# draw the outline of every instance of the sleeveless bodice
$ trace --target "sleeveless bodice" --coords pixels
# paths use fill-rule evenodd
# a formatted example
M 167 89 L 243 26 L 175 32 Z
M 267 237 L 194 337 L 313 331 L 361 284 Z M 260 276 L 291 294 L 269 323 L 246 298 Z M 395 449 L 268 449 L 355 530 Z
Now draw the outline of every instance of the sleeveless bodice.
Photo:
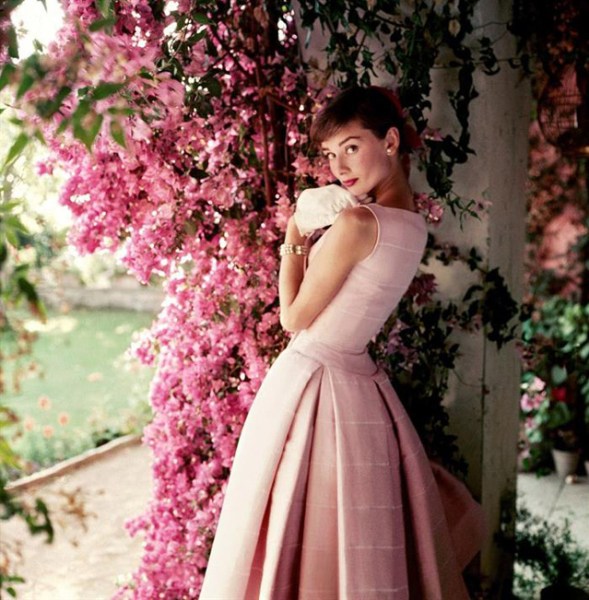
M 427 238 L 425 219 L 418 213 L 402 209 L 386 207 L 373 203 L 363 206 L 374 214 L 378 225 L 377 241 L 370 255 L 354 266 L 335 297 L 306 330 L 299 332 L 300 342 L 315 340 L 332 348 L 347 353 L 363 352 L 367 344 L 380 330 L 409 286 L 421 261 Z M 310 248 L 309 263 L 321 250 L 322 242 L 329 234 L 329 230 Z

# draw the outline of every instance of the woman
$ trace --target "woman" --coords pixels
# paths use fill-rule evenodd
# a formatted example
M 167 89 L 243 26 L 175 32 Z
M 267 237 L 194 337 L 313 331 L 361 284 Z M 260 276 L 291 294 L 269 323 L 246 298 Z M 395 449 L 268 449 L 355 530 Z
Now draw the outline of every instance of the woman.
M 313 219 L 301 197 L 287 228 L 279 279 L 281 324 L 295 334 L 287 349 L 275 360 L 254 401 L 240 438 L 200 600 L 308 600 L 363 600 L 378 599 L 457 600 L 469 598 L 460 572 L 481 547 L 481 511 L 464 486 L 440 467 L 429 462 L 418 437 L 384 372 L 377 368 L 366 352 L 366 345 L 384 323 L 408 287 L 420 262 L 427 236 L 424 219 L 416 212 L 404 162 L 407 146 L 402 117 L 390 94 L 380 88 L 353 88 L 340 93 L 315 119 L 311 133 L 335 176 L 350 194 L 349 206 L 332 216 L 333 226 L 311 247 L 296 225 Z M 368 196 L 375 202 L 362 205 L 356 200 Z

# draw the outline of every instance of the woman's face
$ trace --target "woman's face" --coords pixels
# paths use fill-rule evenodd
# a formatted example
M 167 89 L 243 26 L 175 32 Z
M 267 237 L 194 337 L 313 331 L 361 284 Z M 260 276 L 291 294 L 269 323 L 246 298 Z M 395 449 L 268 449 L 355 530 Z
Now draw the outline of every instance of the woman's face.
M 373 193 L 390 177 L 392 165 L 391 156 L 387 154 L 387 148 L 394 147 L 393 157 L 396 153 L 396 144 L 391 144 L 389 133 L 385 139 L 379 139 L 372 131 L 365 128 L 357 121 L 353 121 L 343 126 L 321 144 L 321 151 L 328 161 L 332 174 L 353 194 L 358 197 Z

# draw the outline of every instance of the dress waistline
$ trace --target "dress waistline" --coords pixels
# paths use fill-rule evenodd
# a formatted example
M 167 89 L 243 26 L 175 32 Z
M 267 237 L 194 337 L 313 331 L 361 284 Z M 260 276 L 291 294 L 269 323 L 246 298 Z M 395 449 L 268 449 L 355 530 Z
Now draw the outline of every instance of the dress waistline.
M 358 374 L 370 376 L 375 375 L 379 369 L 366 350 L 359 353 L 353 353 L 344 351 L 330 346 L 308 335 L 305 331 L 301 331 L 293 337 L 287 347 L 287 350 L 291 350 L 314 359 L 323 364 L 331 368 L 339 369 Z

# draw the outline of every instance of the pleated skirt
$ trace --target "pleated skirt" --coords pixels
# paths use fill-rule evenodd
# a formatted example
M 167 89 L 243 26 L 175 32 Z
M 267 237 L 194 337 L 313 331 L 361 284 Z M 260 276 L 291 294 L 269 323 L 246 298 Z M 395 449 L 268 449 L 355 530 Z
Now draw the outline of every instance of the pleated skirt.
M 367 354 L 347 354 L 303 337 L 295 341 L 275 360 L 252 405 L 239 441 L 201 594 L 200 600 L 468 600 L 461 571 L 481 548 L 484 531 L 482 510 L 463 484 L 426 456 L 423 446 L 385 373 L 378 369 Z

